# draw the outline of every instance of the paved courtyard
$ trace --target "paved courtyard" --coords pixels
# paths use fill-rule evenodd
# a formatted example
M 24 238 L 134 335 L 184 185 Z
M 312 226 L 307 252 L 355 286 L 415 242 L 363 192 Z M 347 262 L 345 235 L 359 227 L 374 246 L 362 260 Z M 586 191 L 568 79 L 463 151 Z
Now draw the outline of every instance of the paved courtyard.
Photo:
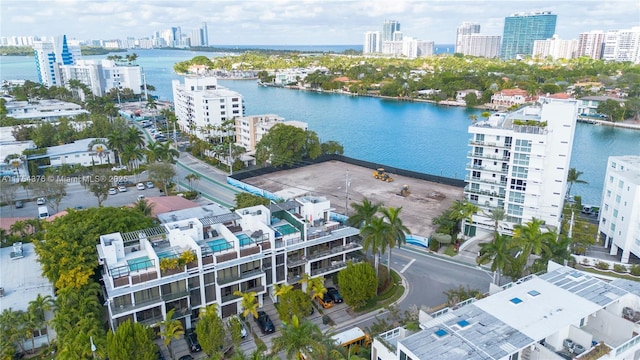
M 362 167 L 338 161 L 328 161 L 318 164 L 311 165 L 301 168 L 272 173 L 242 180 L 247 183 L 274 193 L 285 190 L 289 194 L 308 194 L 318 196 L 325 196 L 330 200 L 335 212 L 344 213 L 347 191 L 345 190 L 347 170 L 350 184 L 348 190 L 349 204 L 362 201 L 365 197 L 374 202 L 379 202 L 388 207 L 403 207 L 401 215 L 404 223 L 414 234 L 427 237 L 435 230 L 431 220 L 438 216 L 456 200 L 464 198 L 462 188 L 391 174 L 395 181 L 389 183 L 374 178 L 372 169 Z M 410 195 L 406 197 L 399 195 L 403 185 L 409 185 Z

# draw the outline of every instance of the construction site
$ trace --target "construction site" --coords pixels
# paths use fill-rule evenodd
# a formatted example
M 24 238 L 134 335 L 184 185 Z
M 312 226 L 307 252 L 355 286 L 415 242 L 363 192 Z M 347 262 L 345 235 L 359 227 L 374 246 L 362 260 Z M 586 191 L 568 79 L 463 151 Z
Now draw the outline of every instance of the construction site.
M 381 204 L 386 207 L 402 207 L 401 218 L 413 234 L 426 237 L 435 230 L 431 220 L 438 216 L 455 201 L 463 198 L 463 188 L 392 173 L 382 168 L 369 168 L 335 160 L 331 160 L 294 169 L 279 171 L 263 175 L 242 179 L 246 183 L 276 194 L 283 198 L 292 198 L 305 195 L 324 196 L 329 199 L 335 212 L 345 214 L 345 205 L 361 202 L 365 198 Z M 346 214 L 350 215 L 353 211 L 350 206 Z

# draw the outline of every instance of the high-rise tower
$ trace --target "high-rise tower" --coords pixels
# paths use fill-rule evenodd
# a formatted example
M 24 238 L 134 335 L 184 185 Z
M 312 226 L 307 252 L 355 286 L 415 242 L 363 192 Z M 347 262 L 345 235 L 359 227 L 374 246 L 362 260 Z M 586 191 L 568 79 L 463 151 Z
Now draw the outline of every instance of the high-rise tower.
M 38 74 L 38 79 L 40 83 L 46 86 L 61 86 L 63 82 L 61 76 L 60 65 L 74 65 L 80 57 L 80 51 L 79 47 L 70 45 L 67 42 L 66 35 L 51 40 L 34 42 L 33 48 L 34 50 L 34 57 Z
M 463 22 L 457 29 L 456 37 L 455 52 L 458 53 L 462 53 L 462 46 L 463 40 L 462 35 L 480 34 L 480 24 L 471 23 L 467 22 Z
M 516 14 L 505 18 L 502 47 L 501 52 L 501 58 L 506 59 L 514 59 L 521 55 L 532 55 L 534 42 L 536 40 L 545 40 L 551 38 L 555 33 L 557 16 L 548 11 L 542 11 L 540 12 Z
M 371 32 L 366 32 L 364 41 L 363 50 L 363 54 L 372 53 L 377 53 L 381 52 L 381 35 L 379 31 L 375 31 Z
M 400 24 L 398 21 L 394 20 L 385 20 L 383 27 L 381 42 L 388 41 L 394 41 L 394 33 L 399 32 L 400 30 Z

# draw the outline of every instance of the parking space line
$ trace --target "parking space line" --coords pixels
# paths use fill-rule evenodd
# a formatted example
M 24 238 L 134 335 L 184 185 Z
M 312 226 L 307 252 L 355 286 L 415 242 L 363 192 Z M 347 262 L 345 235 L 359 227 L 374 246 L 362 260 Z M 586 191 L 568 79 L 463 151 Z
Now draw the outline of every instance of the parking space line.
M 404 273 L 409 267 L 411 265 L 417 260 L 415 258 L 413 259 L 408 263 L 404 266 L 400 272 L 400 273 Z

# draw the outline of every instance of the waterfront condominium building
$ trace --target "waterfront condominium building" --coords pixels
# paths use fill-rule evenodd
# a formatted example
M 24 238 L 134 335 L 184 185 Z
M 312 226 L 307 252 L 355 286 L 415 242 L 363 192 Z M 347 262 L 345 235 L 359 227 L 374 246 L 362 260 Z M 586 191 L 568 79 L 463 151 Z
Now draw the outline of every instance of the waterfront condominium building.
M 629 29 L 615 30 L 608 31 L 605 35 L 602 59 L 609 61 L 623 62 L 626 61 L 632 62 L 636 64 L 640 63 L 640 26 Z
M 236 118 L 235 124 L 236 144 L 245 148 L 246 150 L 246 155 L 253 155 L 255 152 L 257 143 L 261 140 L 263 136 L 267 134 L 271 128 L 277 124 L 283 124 L 297 127 L 303 130 L 308 130 L 308 123 L 294 120 L 288 121 L 281 117 L 273 114 L 265 114 L 263 115 L 256 115 L 240 117 Z
M 473 23 L 467 22 L 463 22 L 457 29 L 456 36 L 455 53 L 463 53 L 462 42 L 462 35 L 480 34 L 480 24 Z
M 206 22 L 203 22 L 201 27 L 196 29 L 193 29 L 192 32 L 190 39 L 190 45 L 194 47 L 203 46 L 205 47 L 208 46 L 208 33 L 207 26 Z
M 71 65 L 61 65 L 60 70 L 63 76 L 65 86 L 69 88 L 69 82 L 72 80 L 77 80 L 88 86 L 92 93 L 97 96 L 102 96 L 114 88 L 120 91 L 126 88 L 132 90 L 133 94 L 141 94 L 143 85 L 142 81 L 141 68 L 137 65 L 119 63 L 112 60 L 105 59 L 100 62 L 93 60 L 81 60 Z M 84 94 L 80 91 L 83 98 L 90 94 Z
M 533 57 L 541 58 L 543 59 L 550 56 L 554 59 L 571 59 L 575 57 L 577 50 L 578 40 L 575 39 L 571 40 L 561 40 L 555 34 L 551 39 L 539 40 L 534 41 L 533 53 Z
M 456 45 L 456 52 L 465 55 L 475 56 L 489 58 L 495 58 L 500 56 L 500 48 L 501 36 L 493 36 L 476 34 L 460 35 L 460 46 Z
M 385 20 L 383 26 L 382 36 L 381 40 L 382 42 L 389 41 L 395 41 L 396 39 L 394 36 L 395 33 L 400 31 L 400 24 L 398 21 L 394 20 Z
M 517 13 L 505 18 L 504 28 L 502 40 L 501 54 L 501 58 L 506 60 L 515 59 L 521 56 L 532 55 L 534 42 L 536 40 L 542 40 L 551 38 L 555 33 L 557 16 L 548 11 L 540 11 L 542 12 L 524 13 Z
M 579 36 L 577 48 L 576 53 L 576 57 L 588 56 L 589 57 L 596 60 L 601 59 L 602 55 L 603 48 L 605 35 L 604 31 L 600 30 L 593 30 L 595 31 L 581 33 Z
M 190 328 L 199 315 L 199 310 L 214 303 L 223 318 L 241 313 L 241 297 L 234 292 L 255 292 L 260 306 L 275 299 L 274 284 L 298 284 L 305 273 L 312 277 L 329 276 L 346 267 L 348 261 L 359 262 L 362 247 L 359 243 L 359 230 L 332 220 L 330 203 L 326 198 L 307 196 L 283 202 L 240 209 L 234 212 L 212 205 L 172 212 L 158 216 L 163 225 L 127 233 L 114 233 L 101 235 L 97 249 L 104 285 L 104 293 L 110 325 L 114 330 L 124 321 L 129 320 L 153 326 L 164 320 L 168 311 L 175 310 L 174 316 L 182 322 L 185 328 Z
M 535 217 L 544 221 L 549 226 L 559 228 L 566 189 L 566 181 L 570 163 L 577 116 L 577 100 L 567 100 L 540 98 L 539 103 L 508 113 L 496 113 L 484 121 L 478 121 L 469 127 L 471 149 L 467 156 L 470 160 L 466 167 L 468 173 L 465 178 L 467 184 L 464 190 L 467 200 L 477 205 L 482 210 L 472 217 L 475 224 L 468 233 L 473 234 L 477 231 L 494 231 L 494 222 L 486 215 L 494 208 L 504 208 L 506 216 L 502 229 L 497 229 L 502 233 L 509 233 L 515 224 L 523 224 Z
M 446 308 L 431 312 L 419 311 L 419 330 L 414 331 L 401 327 L 390 330 L 375 337 L 372 347 L 372 359 L 383 360 L 429 360 L 436 359 L 459 360 L 518 360 L 604 359 L 633 360 L 640 349 L 640 336 L 637 331 L 640 318 L 640 283 L 625 279 L 609 281 L 598 278 L 589 273 L 550 262 L 546 273 L 530 275 L 515 282 L 491 289 L 490 295 L 478 300 L 473 298 Z
M 38 81 L 45 86 L 63 86 L 63 81 L 60 69 L 60 65 L 73 65 L 81 56 L 79 47 L 68 44 L 66 35 L 54 38 L 51 40 L 36 41 L 33 46 L 35 63 L 38 75 Z
M 378 31 L 371 31 L 365 33 L 363 49 L 363 54 L 374 53 L 381 53 L 381 33 Z
M 600 206 L 599 233 L 606 247 L 610 247 L 610 255 L 621 255 L 621 262 L 628 263 L 631 254 L 640 258 L 640 156 L 634 155 L 609 157 L 604 182 L 601 208 Z
M 176 116 L 180 127 L 186 132 L 204 140 L 220 135 L 219 128 L 223 122 L 238 117 L 244 116 L 244 107 L 242 94 L 217 85 L 217 78 L 209 76 L 186 76 L 182 85 L 179 80 L 172 80 L 173 96 Z

